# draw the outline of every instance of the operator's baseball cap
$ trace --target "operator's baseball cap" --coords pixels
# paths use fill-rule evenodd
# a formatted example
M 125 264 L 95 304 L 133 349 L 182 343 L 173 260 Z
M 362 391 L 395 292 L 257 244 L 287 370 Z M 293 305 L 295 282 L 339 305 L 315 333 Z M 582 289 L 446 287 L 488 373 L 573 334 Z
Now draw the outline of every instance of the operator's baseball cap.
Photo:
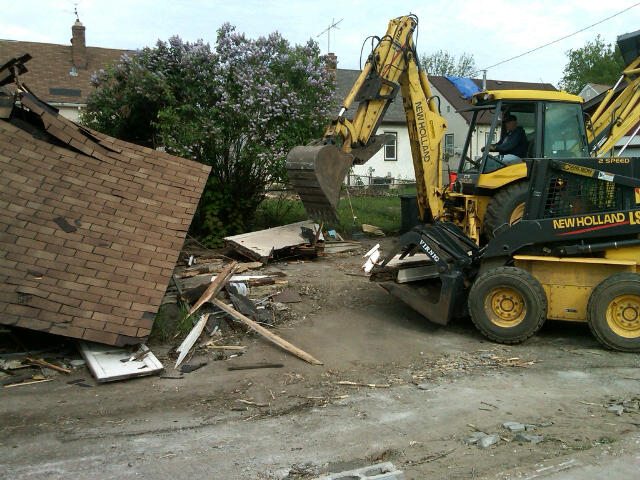
M 516 116 L 511 114 L 507 114 L 503 119 L 503 122 L 513 121 L 517 121 L 517 117 Z

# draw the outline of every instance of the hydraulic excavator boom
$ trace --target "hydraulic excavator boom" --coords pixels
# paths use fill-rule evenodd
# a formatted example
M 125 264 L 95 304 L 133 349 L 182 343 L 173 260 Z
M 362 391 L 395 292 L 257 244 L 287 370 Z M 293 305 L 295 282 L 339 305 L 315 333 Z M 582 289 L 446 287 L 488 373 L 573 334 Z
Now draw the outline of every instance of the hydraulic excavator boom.
M 627 65 L 615 86 L 608 90 L 607 94 L 591 117 L 587 122 L 587 134 L 591 154 L 600 157 L 609 153 L 620 139 L 632 129 L 640 117 L 640 30 L 635 32 L 623 35 L 618 38 L 618 44 Z M 626 84 L 623 90 L 618 93 L 618 86 Z M 639 125 L 632 136 L 636 135 L 640 129 Z
M 384 145 L 384 135 L 375 134 L 388 107 L 401 89 L 408 127 L 417 185 L 420 214 L 423 218 L 439 216 L 442 205 L 437 193 L 442 187 L 440 158 L 442 138 L 446 129 L 446 121 L 439 113 L 430 89 L 426 74 L 419 66 L 413 35 L 417 28 L 417 19 L 413 14 L 390 20 L 386 35 L 380 38 L 350 92 L 345 99 L 337 117 L 331 122 L 322 139 L 305 146 L 294 147 L 286 158 L 290 182 L 300 196 L 308 215 L 313 218 L 335 219 L 342 182 L 353 164 L 364 164 Z M 354 103 L 359 104 L 352 121 L 347 118 L 346 113 Z

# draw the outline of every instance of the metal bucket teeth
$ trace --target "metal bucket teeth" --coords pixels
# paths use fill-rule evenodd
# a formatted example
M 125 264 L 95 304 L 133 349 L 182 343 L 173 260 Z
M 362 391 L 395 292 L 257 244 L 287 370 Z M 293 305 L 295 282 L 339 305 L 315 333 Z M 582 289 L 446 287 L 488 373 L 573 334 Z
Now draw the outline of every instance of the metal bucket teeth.
M 343 152 L 333 145 L 324 145 L 320 146 L 296 146 L 288 154 L 286 164 L 290 184 L 300 196 L 308 216 L 313 219 L 318 220 L 333 221 L 337 220 L 337 208 L 342 183 L 353 161 L 353 157 L 349 154 Z

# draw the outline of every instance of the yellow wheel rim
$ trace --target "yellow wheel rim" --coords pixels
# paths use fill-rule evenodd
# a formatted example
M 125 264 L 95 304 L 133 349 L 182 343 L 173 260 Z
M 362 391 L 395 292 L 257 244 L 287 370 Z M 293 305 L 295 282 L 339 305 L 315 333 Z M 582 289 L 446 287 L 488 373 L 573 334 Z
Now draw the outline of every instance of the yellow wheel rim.
M 510 216 L 509 222 L 511 226 L 512 225 L 519 222 L 522 218 L 524 214 L 525 204 L 525 202 L 523 202 L 518 205 L 515 208 L 512 212 Z
M 485 300 L 484 306 L 486 315 L 492 323 L 500 327 L 509 328 L 519 325 L 523 320 L 526 314 L 526 307 L 523 296 L 515 289 L 506 287 L 499 287 L 490 291 Z
M 629 338 L 636 338 L 640 337 L 640 296 L 631 294 L 619 295 L 610 301 L 606 311 L 606 317 L 607 323 L 613 332 L 620 337 Z

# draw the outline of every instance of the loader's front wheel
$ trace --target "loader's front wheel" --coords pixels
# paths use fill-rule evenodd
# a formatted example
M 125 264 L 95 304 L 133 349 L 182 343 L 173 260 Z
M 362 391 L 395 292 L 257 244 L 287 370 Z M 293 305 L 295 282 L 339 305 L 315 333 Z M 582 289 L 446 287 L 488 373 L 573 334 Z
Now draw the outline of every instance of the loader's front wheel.
M 525 204 L 528 194 L 528 182 L 519 182 L 507 186 L 503 188 L 494 195 L 488 203 L 484 219 L 484 233 L 487 238 L 493 238 L 496 231 L 503 225 L 510 226 L 520 221 L 524 213 Z
M 522 342 L 534 334 L 542 327 L 547 315 L 547 300 L 545 292 L 536 278 L 524 270 L 513 267 L 499 267 L 484 274 L 477 278 L 470 291 L 468 299 L 469 310 L 473 322 L 480 332 L 488 338 L 496 342 L 512 344 Z
M 587 304 L 587 314 L 589 326 L 595 337 L 603 344 L 611 349 L 628 352 L 640 352 L 640 275 L 633 273 L 619 273 L 611 276 L 603 281 L 594 288 Z

